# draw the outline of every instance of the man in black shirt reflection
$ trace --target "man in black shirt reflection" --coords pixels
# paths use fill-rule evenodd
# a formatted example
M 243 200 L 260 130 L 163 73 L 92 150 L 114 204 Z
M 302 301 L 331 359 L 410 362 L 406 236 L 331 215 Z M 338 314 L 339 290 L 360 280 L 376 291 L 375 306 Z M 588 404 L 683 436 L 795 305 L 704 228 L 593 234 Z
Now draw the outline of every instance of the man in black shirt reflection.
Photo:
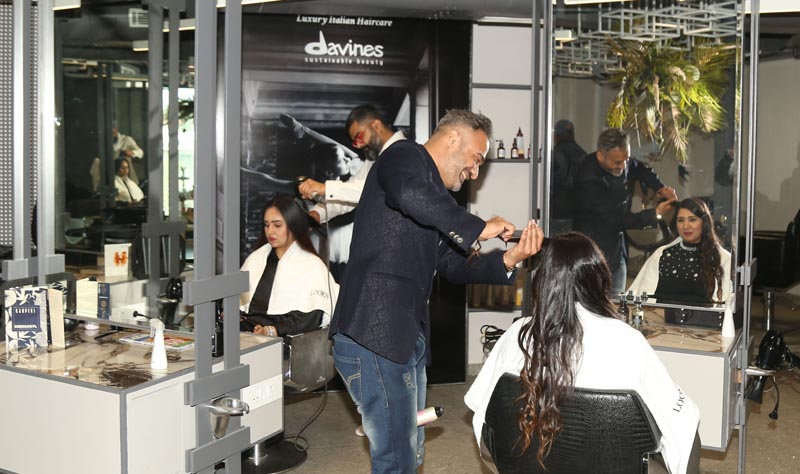
M 573 227 L 572 223 L 574 208 L 574 178 L 587 152 L 575 141 L 575 132 L 573 123 L 565 119 L 557 121 L 554 128 L 553 169 L 552 173 L 550 234 L 554 236 L 571 231 Z
M 574 228 L 592 238 L 603 252 L 613 276 L 612 295 L 622 292 L 626 288 L 627 254 L 623 231 L 627 229 L 644 229 L 656 226 L 660 218 L 670 210 L 677 197 L 674 188 L 665 186 L 656 173 L 648 166 L 630 156 L 630 147 L 628 135 L 620 129 L 611 128 L 602 132 L 598 138 L 597 151 L 586 156 L 576 174 L 574 191 L 575 205 Z M 655 209 L 647 209 L 637 213 L 630 212 L 634 184 L 638 180 L 644 191 L 655 190 L 659 202 Z

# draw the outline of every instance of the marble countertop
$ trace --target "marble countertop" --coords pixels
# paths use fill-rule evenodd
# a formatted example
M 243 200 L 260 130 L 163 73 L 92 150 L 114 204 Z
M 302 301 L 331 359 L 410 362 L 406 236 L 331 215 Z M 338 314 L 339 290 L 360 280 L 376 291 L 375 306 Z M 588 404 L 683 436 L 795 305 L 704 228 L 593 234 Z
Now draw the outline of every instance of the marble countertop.
M 736 337 L 723 340 L 720 330 L 669 324 L 664 324 L 663 308 L 647 307 L 645 311 L 645 323 L 642 331 L 651 346 L 657 349 L 662 349 L 722 354 L 727 352 L 733 343 L 741 334 L 741 329 L 736 329 Z
M 67 345 L 66 349 L 50 346 L 46 349 L 9 353 L 4 342 L 0 342 L 0 368 L 11 367 L 31 371 L 36 375 L 63 380 L 67 382 L 90 385 L 100 389 L 125 391 L 158 379 L 169 377 L 181 372 L 193 370 L 195 359 L 194 348 L 181 351 L 167 350 L 168 366 L 166 370 L 158 371 L 150 369 L 150 362 L 152 347 L 148 346 L 118 342 L 119 338 L 129 334 L 139 333 L 143 331 L 125 330 L 111 334 L 96 340 L 95 337 L 109 332 L 109 326 L 101 326 L 100 330 L 87 331 L 82 324 L 78 329 L 66 335 Z M 266 343 L 273 342 L 280 339 L 246 333 L 241 333 L 241 343 L 240 347 L 243 352 Z

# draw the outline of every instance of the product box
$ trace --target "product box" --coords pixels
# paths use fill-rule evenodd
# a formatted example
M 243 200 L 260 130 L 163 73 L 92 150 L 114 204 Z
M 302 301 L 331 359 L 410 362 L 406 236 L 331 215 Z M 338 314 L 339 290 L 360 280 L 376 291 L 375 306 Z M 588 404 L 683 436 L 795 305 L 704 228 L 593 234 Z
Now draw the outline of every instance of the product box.
M 30 348 L 47 347 L 47 287 L 26 287 L 24 288 L 12 288 L 5 291 L 4 305 L 7 349 L 13 351 Z
M 97 287 L 97 317 L 100 319 L 110 319 L 111 313 L 111 308 L 110 285 L 109 283 L 98 282 Z
M 108 244 L 104 245 L 104 268 L 106 277 L 121 277 L 129 278 L 131 273 L 130 258 L 131 243 L 124 243 L 122 244 Z

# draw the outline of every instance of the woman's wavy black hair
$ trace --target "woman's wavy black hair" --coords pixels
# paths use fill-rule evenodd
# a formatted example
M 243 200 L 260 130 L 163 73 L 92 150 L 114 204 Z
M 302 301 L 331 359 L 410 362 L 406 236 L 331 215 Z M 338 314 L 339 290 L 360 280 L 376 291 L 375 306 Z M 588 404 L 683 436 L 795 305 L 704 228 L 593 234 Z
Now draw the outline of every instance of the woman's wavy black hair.
M 527 450 L 535 436 L 539 443 L 537 458 L 542 467 L 555 437 L 561 429 L 562 423 L 559 407 L 573 391 L 576 371 L 581 358 L 583 330 L 578 317 L 576 304 L 597 315 L 616 319 L 616 311 L 608 296 L 611 290 L 611 274 L 602 253 L 592 240 L 580 233 L 567 233 L 545 241 L 541 251 L 537 254 L 531 286 L 532 317 L 522 328 L 517 341 L 524 355 L 524 365 L 520 375 L 524 393 L 520 398 L 525 405 L 518 417 L 522 451 Z

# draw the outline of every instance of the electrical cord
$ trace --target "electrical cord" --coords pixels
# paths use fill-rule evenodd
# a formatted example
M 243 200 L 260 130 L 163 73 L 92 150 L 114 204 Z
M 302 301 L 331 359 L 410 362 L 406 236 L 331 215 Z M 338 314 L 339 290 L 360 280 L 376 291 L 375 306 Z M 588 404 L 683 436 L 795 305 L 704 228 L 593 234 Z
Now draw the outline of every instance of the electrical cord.
M 322 399 L 319 405 L 311 415 L 306 420 L 297 433 L 286 436 L 286 440 L 290 440 L 294 447 L 299 452 L 306 452 L 310 446 L 310 442 L 302 435 L 305 431 L 322 413 L 327 404 L 328 398 L 328 377 L 326 360 L 327 354 L 321 358 L 322 364 L 323 377 L 325 381 L 323 387 Z M 329 314 L 332 319 L 334 308 L 333 304 L 330 265 L 330 259 L 325 257 L 324 261 L 327 269 L 327 281 L 329 298 L 330 310 Z M 330 231 L 329 220 L 326 219 L 325 226 L 326 236 L 330 236 Z M 327 352 L 328 338 L 323 339 L 323 353 Z M 326 238 L 327 254 L 331 255 L 330 243 L 330 239 Z M 296 203 L 304 209 L 300 201 Z
M 481 342 L 483 349 L 484 354 L 488 354 L 492 349 L 497 341 L 506 331 L 493 325 L 487 324 L 480 327 L 481 337 Z

